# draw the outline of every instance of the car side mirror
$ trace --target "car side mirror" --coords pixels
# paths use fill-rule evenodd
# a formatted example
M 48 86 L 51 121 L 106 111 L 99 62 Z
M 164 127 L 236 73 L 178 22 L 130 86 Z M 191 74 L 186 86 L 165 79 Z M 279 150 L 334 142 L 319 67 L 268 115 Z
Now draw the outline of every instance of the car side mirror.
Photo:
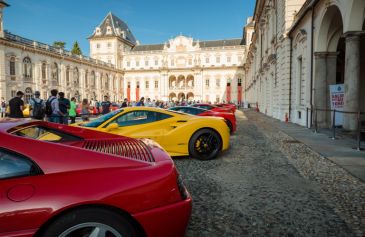
M 119 125 L 116 123 L 113 123 L 109 124 L 106 128 L 107 131 L 109 131 L 119 128 Z

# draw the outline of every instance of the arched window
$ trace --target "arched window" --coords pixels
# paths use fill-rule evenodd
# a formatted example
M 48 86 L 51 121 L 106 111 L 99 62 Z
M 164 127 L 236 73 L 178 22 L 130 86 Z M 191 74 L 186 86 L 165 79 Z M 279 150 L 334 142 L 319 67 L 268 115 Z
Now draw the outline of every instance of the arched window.
M 85 74 L 85 87 L 87 88 L 89 84 L 88 79 L 88 72 L 86 69 Z
M 42 80 L 46 80 L 47 78 L 47 66 L 46 62 L 43 62 L 41 68 L 41 72 Z
M 66 85 L 69 86 L 70 84 L 70 69 L 68 66 L 66 69 Z
M 32 78 L 32 66 L 31 59 L 29 57 L 25 57 L 23 60 L 23 74 L 25 78 Z
M 29 87 L 25 89 L 25 102 L 28 103 L 29 103 L 30 100 L 33 96 L 32 89 Z
M 15 57 L 11 57 L 10 60 L 9 68 L 10 70 L 10 74 L 11 76 L 15 76 L 16 75 L 15 66 Z
M 58 65 L 57 63 L 53 63 L 52 66 L 51 71 L 51 75 L 52 81 L 53 81 L 57 82 L 58 85 L 59 76 L 58 75 Z
M 77 67 L 75 67 L 73 73 L 74 86 L 78 86 L 77 87 L 79 86 L 79 71 Z

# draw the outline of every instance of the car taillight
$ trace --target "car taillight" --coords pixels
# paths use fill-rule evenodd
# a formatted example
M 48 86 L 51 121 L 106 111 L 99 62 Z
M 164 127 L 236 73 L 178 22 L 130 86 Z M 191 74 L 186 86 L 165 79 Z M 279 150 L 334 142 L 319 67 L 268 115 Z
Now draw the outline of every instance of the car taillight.
M 189 196 L 189 194 L 186 188 L 182 178 L 179 174 L 177 178 L 177 183 L 180 194 L 183 200 L 186 200 Z

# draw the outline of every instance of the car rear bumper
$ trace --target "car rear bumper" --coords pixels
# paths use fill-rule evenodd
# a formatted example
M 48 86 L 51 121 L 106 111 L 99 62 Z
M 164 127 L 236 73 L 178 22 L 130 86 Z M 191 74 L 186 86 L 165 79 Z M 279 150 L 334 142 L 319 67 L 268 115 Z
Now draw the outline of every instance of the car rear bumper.
M 169 205 L 133 215 L 133 216 L 140 224 L 144 229 L 145 232 L 148 237 L 184 237 L 191 213 L 192 205 L 192 200 L 189 196 L 189 198 L 180 202 Z

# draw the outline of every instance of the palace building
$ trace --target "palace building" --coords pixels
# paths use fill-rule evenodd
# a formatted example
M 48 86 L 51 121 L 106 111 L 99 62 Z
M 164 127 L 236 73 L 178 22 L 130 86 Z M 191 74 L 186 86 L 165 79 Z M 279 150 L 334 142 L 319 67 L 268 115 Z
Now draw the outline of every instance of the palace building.
M 101 100 L 107 94 L 113 102 L 127 98 L 131 101 L 137 101 L 142 97 L 165 101 L 182 100 L 213 102 L 220 102 L 227 101 L 239 103 L 243 100 L 243 86 L 244 76 L 243 65 L 245 61 L 246 49 L 245 40 L 241 38 L 206 41 L 201 41 L 180 35 L 161 44 L 145 45 L 139 43 L 126 23 L 111 13 L 107 15 L 88 38 L 90 43 L 90 56 L 74 55 L 68 51 L 19 36 L 4 30 L 2 26 L 2 17 L 3 9 L 8 6 L 4 1 L 0 0 L 1 16 L 0 43 L 0 96 L 8 100 L 15 95 L 17 89 L 25 92 L 27 101 L 36 90 L 40 91 L 43 98 L 47 98 L 51 89 L 57 89 L 64 92 L 68 98 L 75 96 L 79 100 L 84 98 Z
M 130 100 L 138 100 L 142 96 L 164 101 L 179 100 L 188 100 L 216 102 L 229 101 L 237 103 L 242 101 L 242 84 L 244 77 L 243 66 L 246 47 L 243 38 L 208 41 L 199 41 L 192 38 L 180 35 L 162 44 L 144 45 L 137 41 L 127 24 L 111 13 L 109 13 L 89 38 L 90 44 L 90 54 L 92 58 L 114 64 L 123 71 L 124 79 L 124 95 Z

